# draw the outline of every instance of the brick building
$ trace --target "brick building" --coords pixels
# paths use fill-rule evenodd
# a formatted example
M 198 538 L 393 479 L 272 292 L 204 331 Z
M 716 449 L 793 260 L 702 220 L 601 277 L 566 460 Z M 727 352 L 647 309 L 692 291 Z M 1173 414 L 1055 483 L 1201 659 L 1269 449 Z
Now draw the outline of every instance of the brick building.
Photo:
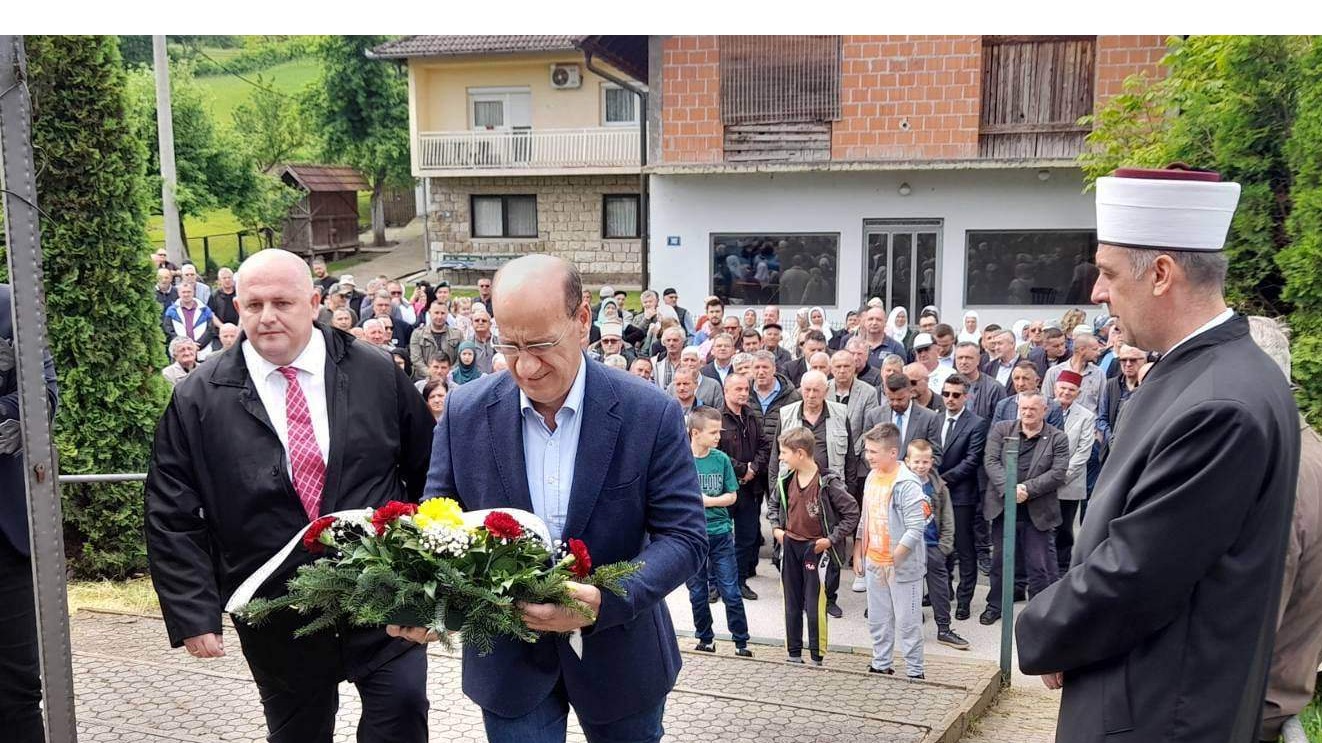
M 682 296 L 722 295 L 732 304 L 822 305 L 837 321 L 872 295 L 915 313 L 930 303 L 956 323 L 965 309 L 976 309 L 984 323 L 1026 316 L 1059 316 L 1067 306 L 1088 306 L 1096 239 L 1093 208 L 1076 161 L 1088 129 L 1077 122 L 1120 91 L 1124 78 L 1135 73 L 1158 75 L 1165 44 L 1162 36 L 1024 37 L 934 36 L 837 36 L 799 37 L 655 36 L 650 39 L 648 82 L 652 99 L 649 163 L 651 284 L 677 287 Z

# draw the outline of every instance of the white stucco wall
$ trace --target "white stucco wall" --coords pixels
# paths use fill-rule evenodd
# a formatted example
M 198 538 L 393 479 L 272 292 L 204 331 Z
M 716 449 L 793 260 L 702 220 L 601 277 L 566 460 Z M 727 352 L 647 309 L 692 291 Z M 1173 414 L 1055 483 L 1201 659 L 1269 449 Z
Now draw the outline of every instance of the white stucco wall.
M 1047 181 L 1040 180 L 1037 170 L 994 170 L 706 175 L 654 175 L 650 182 L 650 276 L 652 288 L 676 287 L 683 305 L 701 313 L 701 300 L 711 292 L 710 232 L 840 232 L 838 306 L 830 309 L 833 321 L 842 322 L 845 312 L 863 302 L 864 219 L 943 219 L 937 300 L 943 319 L 956 326 L 964 313 L 965 233 L 969 230 L 1008 229 L 1094 229 L 1095 217 L 1092 193 L 1082 193 L 1082 176 L 1079 170 L 1052 170 Z M 1060 318 L 1067 306 L 990 307 L 974 306 L 983 324 L 994 322 L 1004 325 L 1020 318 Z M 667 247 L 667 239 L 678 235 L 681 247 Z M 902 182 L 911 185 L 908 197 L 898 194 Z M 1100 307 L 1084 306 L 1090 320 Z

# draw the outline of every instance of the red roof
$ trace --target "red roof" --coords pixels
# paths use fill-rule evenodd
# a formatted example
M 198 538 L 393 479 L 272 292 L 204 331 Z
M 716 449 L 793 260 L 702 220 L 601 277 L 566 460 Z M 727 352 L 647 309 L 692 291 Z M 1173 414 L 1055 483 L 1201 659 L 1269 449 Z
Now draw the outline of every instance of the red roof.
M 306 191 L 317 192 L 368 191 L 372 188 L 357 170 L 348 166 L 300 164 L 286 164 L 280 172 L 282 177 L 288 176 Z
M 585 36 L 561 35 L 456 35 L 430 36 L 416 35 L 403 37 L 383 44 L 372 50 L 371 56 L 384 59 L 396 59 L 414 57 L 455 56 L 556 51 L 573 51 Z

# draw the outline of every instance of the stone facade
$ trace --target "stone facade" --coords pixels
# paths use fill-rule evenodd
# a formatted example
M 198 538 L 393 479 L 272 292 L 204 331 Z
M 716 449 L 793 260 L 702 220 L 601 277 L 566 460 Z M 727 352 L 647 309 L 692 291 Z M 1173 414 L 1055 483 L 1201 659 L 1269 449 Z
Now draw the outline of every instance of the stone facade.
M 443 243 L 444 252 L 452 254 L 517 254 L 550 253 L 574 262 L 579 268 L 587 284 L 640 285 L 642 259 L 640 239 L 604 239 L 602 213 L 604 195 L 636 194 L 640 191 L 638 175 L 618 175 L 488 177 L 474 178 L 431 178 L 427 217 L 430 241 Z M 472 238 L 471 195 L 536 195 L 538 236 L 534 238 Z

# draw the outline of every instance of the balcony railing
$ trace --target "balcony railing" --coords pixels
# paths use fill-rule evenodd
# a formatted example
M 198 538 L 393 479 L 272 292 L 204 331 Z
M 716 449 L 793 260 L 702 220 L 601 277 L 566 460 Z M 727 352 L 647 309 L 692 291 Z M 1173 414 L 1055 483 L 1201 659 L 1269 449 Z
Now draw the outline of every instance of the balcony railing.
M 439 132 L 419 132 L 418 137 L 418 165 L 421 170 L 485 170 L 492 169 L 521 170 L 639 166 L 639 130 L 635 127 L 601 127 L 578 129 L 538 130 L 529 129 Z

